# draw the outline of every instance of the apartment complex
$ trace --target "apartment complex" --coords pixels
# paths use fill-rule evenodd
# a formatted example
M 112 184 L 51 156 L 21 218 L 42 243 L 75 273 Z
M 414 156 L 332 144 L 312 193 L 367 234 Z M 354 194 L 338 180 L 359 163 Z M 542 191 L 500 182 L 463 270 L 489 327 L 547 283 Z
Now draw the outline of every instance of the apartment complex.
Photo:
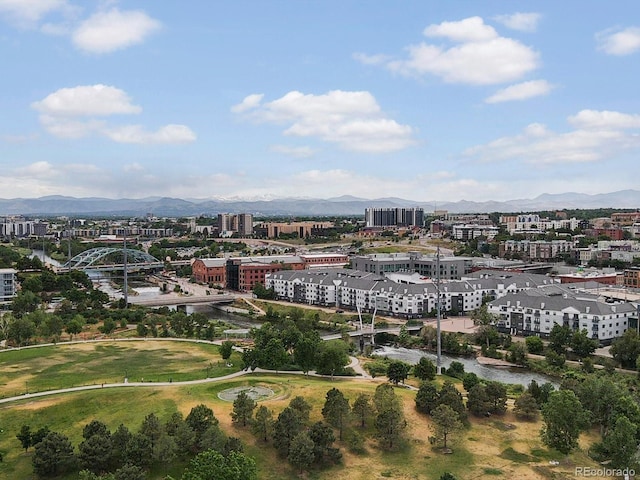
M 47 231 L 47 223 L 36 221 L 28 220 L 21 216 L 8 216 L 6 217 L 0 217 L 0 238 L 21 238 L 31 236 L 37 236 L 41 237 L 46 235 Z
M 424 225 L 424 210 L 421 208 L 365 208 L 365 228 L 372 228 L 399 227 L 413 227 L 422 228 Z
M 16 293 L 16 275 L 17 271 L 9 268 L 5 268 L 0 270 L 0 309 L 2 304 L 6 304 L 11 302 Z
M 437 260 L 435 255 L 425 256 L 416 252 L 411 253 L 374 254 L 363 256 L 354 256 L 351 261 L 352 268 L 366 272 L 381 275 L 386 273 L 401 272 L 416 272 L 426 277 L 433 278 L 437 277 Z M 473 259 L 465 257 L 440 257 L 439 261 L 440 267 L 440 279 L 447 280 L 458 279 L 472 271 Z
M 314 235 L 321 234 L 324 230 L 329 229 L 334 227 L 333 222 L 309 222 L 264 222 L 256 228 L 256 235 L 269 238 L 278 238 L 281 234 L 290 235 L 297 235 L 298 238 L 305 238 Z
M 241 214 L 218 214 L 218 235 L 221 237 L 229 237 L 236 233 L 241 236 L 249 236 L 253 234 L 253 214 L 243 213 Z
M 375 273 L 349 269 L 327 269 L 323 270 L 283 271 L 266 275 L 265 286 L 274 289 L 277 298 L 293 302 L 371 312 L 375 311 L 381 314 L 411 318 L 420 318 L 435 310 L 437 306 L 438 290 L 435 284 L 424 280 L 419 283 L 408 284 L 395 282 L 384 276 Z M 441 282 L 440 287 L 440 303 L 443 311 L 460 313 L 472 311 L 481 306 L 484 297 L 497 298 L 509 293 L 555 283 L 553 279 L 540 275 L 518 274 L 499 274 L 504 272 L 483 271 L 464 280 Z
M 340 254 L 293 255 L 255 256 L 247 257 L 196 259 L 192 265 L 192 273 L 197 282 L 204 283 L 239 291 L 251 291 L 257 283 L 265 284 L 265 278 L 268 274 L 284 270 L 300 270 L 323 267 L 342 267 L 348 263 L 348 256 Z
M 554 325 L 568 326 L 572 331 L 587 330 L 589 337 L 598 340 L 600 344 L 609 344 L 616 338 L 621 336 L 629 327 L 631 319 L 637 320 L 637 310 L 631 303 L 621 302 L 613 304 L 605 302 L 596 296 L 583 293 L 576 293 L 558 286 L 528 290 L 507 295 L 488 303 L 488 310 L 499 317 L 497 326 L 500 331 L 514 335 L 532 335 L 548 337 Z

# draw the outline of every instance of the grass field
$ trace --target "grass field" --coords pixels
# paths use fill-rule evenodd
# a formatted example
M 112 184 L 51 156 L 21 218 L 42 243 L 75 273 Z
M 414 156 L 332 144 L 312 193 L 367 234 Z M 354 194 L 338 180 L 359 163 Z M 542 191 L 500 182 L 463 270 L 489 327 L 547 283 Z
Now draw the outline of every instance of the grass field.
M 6 351 L 0 353 L 0 396 L 4 398 L 23 394 L 27 391 L 31 393 L 42 391 L 85 385 L 123 382 L 126 375 L 131 382 L 183 381 L 222 376 L 240 370 L 241 360 L 239 354 L 234 352 L 230 360 L 233 366 L 228 368 L 218 352 L 219 346 L 184 342 L 158 341 L 149 341 L 82 343 Z
M 328 380 L 302 376 L 253 374 L 236 379 L 217 383 L 182 386 L 94 390 L 19 402 L 0 406 L 0 449 L 5 459 L 0 465 L 0 479 L 30 479 L 32 452 L 24 453 L 15 435 L 24 423 L 36 429 L 46 425 L 69 436 L 75 446 L 79 443 L 83 426 L 93 419 L 102 420 L 114 431 L 121 422 L 136 431 L 145 415 L 154 411 L 164 422 L 173 411 L 180 411 L 185 415 L 197 404 L 203 403 L 212 408 L 226 433 L 241 438 L 248 454 L 256 458 L 261 479 L 283 480 L 300 478 L 286 462 L 277 458 L 273 448 L 255 439 L 249 431 L 232 425 L 230 415 L 232 404 L 219 399 L 217 395 L 222 390 L 243 385 L 263 385 L 272 389 L 276 395 L 262 403 L 274 411 L 274 418 L 294 396 L 301 395 L 312 405 L 311 421 L 320 420 L 326 392 L 333 387 L 339 388 L 351 401 L 361 392 L 372 394 L 380 382 L 349 379 Z M 315 480 L 342 479 L 364 480 L 389 478 L 404 479 L 437 480 L 444 471 L 452 472 L 461 480 L 486 478 L 535 480 L 573 478 L 574 465 L 594 465 L 581 450 L 567 457 L 546 449 L 539 440 L 540 422 L 520 423 L 509 413 L 500 418 L 473 419 L 471 427 L 460 434 L 452 446 L 453 454 L 445 455 L 434 449 L 427 440 L 432 433 L 429 419 L 414 409 L 414 391 L 398 387 L 396 392 L 403 399 L 408 426 L 406 443 L 397 451 L 391 452 L 380 449 L 371 437 L 374 428 L 369 424 L 364 432 L 367 437 L 365 454 L 351 454 L 345 444 L 338 444 L 344 454 L 343 464 L 321 471 L 313 471 L 304 478 Z M 161 479 L 168 473 L 179 479 L 184 465 L 175 464 L 166 471 L 153 471 L 149 479 Z M 582 443 L 584 449 L 596 438 L 596 434 L 583 436 Z M 550 466 L 549 460 L 560 460 L 560 465 Z

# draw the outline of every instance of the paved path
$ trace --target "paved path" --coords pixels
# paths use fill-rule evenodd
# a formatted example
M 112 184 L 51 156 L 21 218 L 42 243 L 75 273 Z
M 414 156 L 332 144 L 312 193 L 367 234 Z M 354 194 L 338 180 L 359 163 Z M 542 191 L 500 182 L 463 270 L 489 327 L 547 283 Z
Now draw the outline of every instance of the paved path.
M 219 377 L 177 382 L 129 382 L 89 385 L 31 393 L 0 399 L 0 404 L 67 393 L 108 388 L 165 387 L 173 387 L 226 381 L 252 373 L 275 374 L 285 374 L 304 375 L 322 378 L 331 378 L 330 376 L 318 374 L 314 371 L 307 372 L 297 371 L 276 371 L 257 368 L 253 371 L 243 370 Z M 197 343 L 206 343 L 219 345 L 223 340 L 210 341 L 195 339 L 163 338 L 144 339 L 140 338 L 128 338 L 124 339 L 103 339 L 67 342 L 55 344 L 44 344 L 28 346 L 22 348 L 34 348 L 57 345 L 122 341 L 179 341 Z M 333 377 L 351 379 L 358 378 L 370 380 L 374 380 L 363 368 L 356 357 L 350 357 L 350 363 L 346 366 L 352 368 L 358 376 L 354 377 Z M 18 349 L 9 349 L 1 351 L 10 351 Z M 235 349 L 242 351 L 239 347 Z

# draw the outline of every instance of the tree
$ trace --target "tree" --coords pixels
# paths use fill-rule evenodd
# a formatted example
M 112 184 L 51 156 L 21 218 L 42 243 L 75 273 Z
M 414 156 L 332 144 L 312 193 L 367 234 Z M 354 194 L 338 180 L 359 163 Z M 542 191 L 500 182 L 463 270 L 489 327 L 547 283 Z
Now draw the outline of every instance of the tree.
M 466 419 L 466 412 L 462 395 L 450 381 L 445 381 L 438 393 L 437 405 L 447 405 L 457 412 L 461 420 Z
M 431 360 L 426 357 L 421 357 L 419 361 L 413 368 L 413 372 L 415 377 L 423 381 L 431 381 L 435 379 L 437 372 L 437 367 Z
M 416 405 L 416 409 L 421 413 L 430 414 L 433 409 L 437 406 L 438 398 L 438 393 L 437 389 L 435 385 L 429 382 L 423 382 L 420 386 L 416 395 L 415 401 Z
M 506 359 L 510 362 L 519 365 L 527 365 L 527 353 L 526 349 L 525 344 L 519 342 L 515 342 L 510 345 Z
M 462 380 L 463 382 L 463 388 L 468 392 L 476 385 L 481 382 L 480 378 L 474 373 L 472 372 L 468 372 L 470 373 L 465 373 L 465 374 Z
M 49 426 L 45 426 L 40 428 L 36 431 L 31 433 L 31 445 L 34 446 L 41 442 L 50 432 Z
M 81 468 L 89 470 L 95 473 L 100 473 L 108 470 L 111 463 L 112 447 L 111 436 L 104 433 L 95 433 L 90 436 L 81 442 L 78 447 L 78 457 Z
M 19 318 L 23 316 L 23 314 L 35 311 L 37 309 L 41 302 L 40 298 L 33 292 L 28 290 L 20 290 L 13 299 L 11 306 L 11 309 L 15 317 Z
M 185 420 L 186 424 L 195 432 L 197 442 L 199 442 L 200 438 L 209 427 L 218 425 L 219 421 L 215 416 L 213 411 L 204 404 L 200 404 L 192 408 Z
M 486 416 L 491 410 L 491 402 L 487 393 L 486 386 L 480 383 L 478 383 L 469 390 L 467 400 L 467 407 L 472 414 L 476 416 Z
M 596 349 L 599 345 L 597 340 L 588 337 L 588 333 L 586 329 L 582 329 L 581 331 L 573 333 L 570 344 L 572 351 L 581 358 L 587 357 L 594 353 Z
M 569 344 L 571 340 L 572 334 L 571 329 L 567 326 L 555 324 L 552 329 L 549 335 L 549 348 L 559 355 L 563 355 L 566 353 L 566 349 Z
M 544 343 L 540 337 L 536 336 L 530 336 L 525 339 L 526 348 L 529 353 L 538 355 L 542 353 L 544 349 Z
M 537 403 L 535 399 L 532 394 L 528 392 L 524 392 L 515 400 L 514 409 L 514 413 L 518 418 L 527 420 L 532 421 L 537 419 L 539 412 L 539 408 Z
M 327 393 L 325 403 L 322 410 L 322 415 L 326 422 L 339 429 L 339 438 L 341 442 L 343 437 L 343 432 L 345 425 L 348 421 L 350 411 L 349 402 L 344 396 L 342 392 L 336 388 L 332 388 Z
M 117 467 L 124 465 L 128 445 L 131 439 L 132 435 L 126 426 L 121 423 L 111 436 L 111 442 L 112 448 L 111 457 L 113 465 Z
M 545 424 L 541 432 L 543 442 L 550 447 L 554 448 L 559 451 L 566 454 L 576 447 L 580 432 L 588 426 L 588 417 L 579 400 L 572 390 L 559 390 L 550 394 L 549 399 L 542 407 L 542 413 Z
M 273 423 L 274 423 L 271 411 L 266 407 L 267 406 L 262 405 L 258 407 L 255 416 L 255 418 L 252 424 L 252 432 L 261 439 L 265 442 L 267 442 L 273 428 Z
M 551 349 L 546 352 L 545 359 L 548 365 L 555 367 L 562 368 L 566 362 L 566 358 L 564 354 L 560 354 Z
M 292 440 L 287 458 L 290 464 L 298 469 L 301 473 L 308 468 L 313 462 L 315 458 L 314 443 L 311 439 L 306 431 L 302 431 L 295 436 Z
M 55 432 L 49 432 L 35 447 L 35 451 L 33 459 L 34 472 L 38 475 L 43 477 L 61 475 L 70 471 L 75 468 L 76 460 L 72 445 L 68 438 L 62 434 Z
M 152 444 L 149 438 L 142 434 L 138 433 L 132 435 L 126 447 L 124 463 L 128 463 L 143 468 L 145 468 L 152 464 L 153 452 Z
M 640 337 L 635 329 L 627 329 L 621 337 L 614 341 L 610 349 L 610 353 L 616 361 L 620 363 L 623 368 L 632 369 L 636 367 L 636 361 L 640 354 Z
M 607 434 L 603 440 L 603 445 L 605 450 L 608 454 L 613 468 L 627 468 L 632 464 L 632 460 L 637 450 L 636 427 L 626 416 L 622 415 L 617 418 L 612 429 Z
M 32 434 L 30 426 L 25 424 L 21 428 L 16 437 L 20 442 L 22 446 L 25 450 L 25 452 L 28 451 L 29 447 L 32 446 Z
M 335 436 L 331 427 L 320 421 L 312 425 L 309 430 L 309 438 L 314 442 L 314 462 L 318 464 L 323 463 L 326 459 L 336 464 L 342 457 L 342 455 L 338 449 L 332 446 L 335 440 Z
M 363 428 L 366 426 L 366 419 L 373 414 L 373 409 L 371 403 L 371 399 L 369 395 L 360 392 L 356 398 L 353 403 L 352 408 L 352 414 L 360 423 L 360 427 Z
M 436 442 L 442 442 L 444 449 L 448 448 L 447 443 L 451 435 L 463 428 L 463 426 L 459 419 L 457 412 L 447 405 L 441 404 L 432 411 L 433 427 L 434 435 Z
M 398 360 L 392 360 L 389 364 L 387 370 L 387 375 L 390 381 L 396 385 L 400 382 L 404 382 L 408 376 L 411 367 L 408 363 Z
M 264 349 L 261 353 L 261 363 L 265 368 L 275 370 L 276 372 L 289 361 L 289 356 L 280 339 L 278 338 L 272 338 L 267 343 Z
M 376 412 L 379 413 L 385 410 L 394 408 L 401 409 L 401 404 L 395 393 L 393 386 L 389 384 L 382 384 L 377 386 L 374 395 L 373 400 Z
M 392 449 L 397 445 L 398 441 L 402 438 L 403 432 L 407 425 L 401 407 L 397 406 L 395 407 L 386 409 L 380 412 L 376 417 L 374 423 L 376 431 L 376 436 L 383 447 Z
M 155 413 L 151 413 L 146 416 L 141 425 L 139 432 L 141 434 L 148 438 L 151 444 L 152 451 L 155 447 L 156 443 L 163 433 L 162 425 L 159 420 Z
M 84 324 L 83 320 L 82 322 L 79 318 L 74 317 L 73 319 L 69 321 L 65 328 L 65 331 L 69 334 L 71 339 L 73 339 L 73 335 L 75 335 L 79 334 L 82 330 Z
M 341 340 L 334 340 L 332 341 L 326 341 L 318 345 L 318 349 L 316 359 L 317 372 L 321 374 L 329 374 L 333 380 L 334 375 L 342 370 L 349 361 L 347 352 L 349 347 Z
M 506 412 L 507 397 L 507 393 L 506 386 L 499 382 L 491 381 L 493 382 L 487 382 L 486 387 L 485 386 L 488 399 L 490 403 L 490 412 L 496 414 L 502 414 Z
M 253 415 L 253 411 L 256 407 L 256 402 L 252 398 L 248 396 L 246 392 L 242 390 L 233 402 L 233 410 L 231 413 L 233 423 L 241 424 L 244 428 L 251 419 Z
M 113 476 L 113 480 L 145 480 L 146 476 L 145 471 L 141 468 L 135 465 L 129 464 L 124 465 L 115 471 Z
M 83 429 L 82 435 L 84 439 L 88 439 L 92 436 L 100 434 L 101 435 L 110 435 L 108 428 L 103 422 L 97 420 L 93 420 L 86 425 Z
M 278 417 L 274 424 L 273 433 L 273 440 L 274 446 L 278 452 L 283 457 L 288 457 L 292 440 L 302 429 L 303 425 L 297 413 L 291 407 L 286 407 L 278 416 Z
M 257 467 L 254 459 L 238 452 L 230 452 L 228 456 L 224 456 L 218 452 L 212 450 L 208 450 L 199 454 L 192 459 L 188 467 L 182 476 L 182 480 L 258 480 Z
M 301 339 L 296 345 L 294 349 L 294 362 L 299 366 L 302 371 L 306 374 L 316 365 L 316 354 L 320 340 L 318 333 L 316 330 L 305 333 Z
M 10 341 L 15 345 L 20 346 L 27 344 L 30 338 L 34 336 L 36 332 L 36 328 L 34 324 L 30 319 L 24 317 L 22 318 L 17 318 L 9 324 L 6 337 Z
M 219 350 L 221 357 L 222 355 L 223 360 L 228 361 L 228 360 L 231 356 L 233 349 L 234 343 L 231 341 L 224 341 L 220 346 Z
M 291 408 L 297 413 L 302 423 L 308 422 L 312 406 L 301 396 L 296 396 L 290 401 L 289 406 Z

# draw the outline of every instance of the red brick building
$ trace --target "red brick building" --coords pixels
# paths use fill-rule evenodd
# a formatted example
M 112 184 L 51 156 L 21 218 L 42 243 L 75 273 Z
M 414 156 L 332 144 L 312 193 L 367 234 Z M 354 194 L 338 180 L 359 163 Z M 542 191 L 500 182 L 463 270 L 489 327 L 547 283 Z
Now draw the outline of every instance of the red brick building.
M 206 259 L 196 259 L 192 264 L 192 273 L 196 281 L 200 283 L 211 284 L 226 287 L 226 268 L 227 260 L 223 258 L 208 258 Z

